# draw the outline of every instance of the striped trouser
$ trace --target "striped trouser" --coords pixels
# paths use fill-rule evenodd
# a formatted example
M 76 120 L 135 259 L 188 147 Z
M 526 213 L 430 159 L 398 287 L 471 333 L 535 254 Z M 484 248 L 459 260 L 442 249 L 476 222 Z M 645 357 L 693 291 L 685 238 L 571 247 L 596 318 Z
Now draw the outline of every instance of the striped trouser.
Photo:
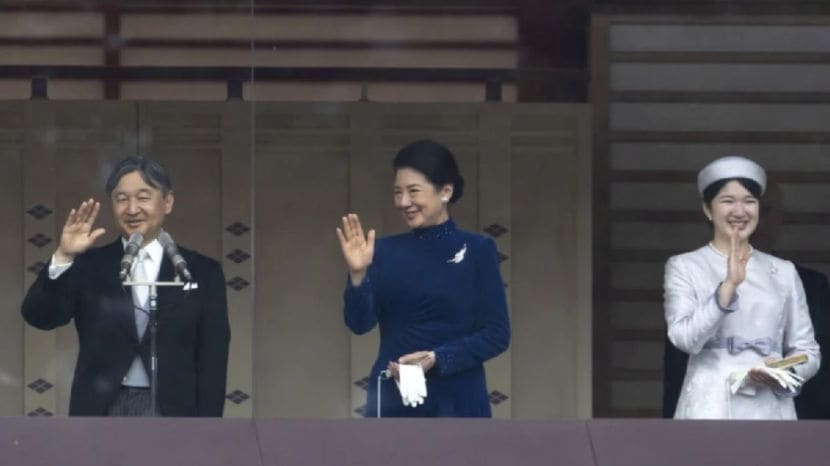
M 107 416 L 114 417 L 143 417 L 152 416 L 152 412 L 150 388 L 138 387 L 121 386 L 115 399 L 109 407 L 107 411 Z

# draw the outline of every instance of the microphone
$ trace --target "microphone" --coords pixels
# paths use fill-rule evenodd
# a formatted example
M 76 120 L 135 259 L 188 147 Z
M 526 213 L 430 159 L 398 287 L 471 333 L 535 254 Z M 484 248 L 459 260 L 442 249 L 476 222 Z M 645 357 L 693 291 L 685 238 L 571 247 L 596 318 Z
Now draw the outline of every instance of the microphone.
M 173 264 L 175 271 L 187 282 L 192 282 L 192 276 L 187 267 L 187 262 L 181 255 L 173 239 L 166 231 L 162 230 L 159 234 L 157 238 L 164 250 L 166 254 Z
M 125 247 L 125 251 L 120 263 L 119 280 L 124 281 L 129 274 L 138 252 L 143 242 L 144 238 L 142 232 L 134 232 L 130 237 Z

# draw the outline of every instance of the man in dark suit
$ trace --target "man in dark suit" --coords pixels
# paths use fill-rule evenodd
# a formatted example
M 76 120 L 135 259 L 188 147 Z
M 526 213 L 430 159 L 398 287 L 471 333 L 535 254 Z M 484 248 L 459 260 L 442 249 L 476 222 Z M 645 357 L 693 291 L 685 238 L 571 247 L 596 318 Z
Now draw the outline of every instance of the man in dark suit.
M 134 232 L 143 233 L 144 241 L 131 272 L 134 278 L 139 273 L 145 280 L 174 281 L 176 271 L 157 240 L 166 216 L 172 212 L 174 198 L 170 179 L 163 167 L 156 162 L 142 157 L 130 157 L 117 164 L 107 182 L 106 190 L 112 201 L 113 216 L 121 236 L 107 246 L 93 248 L 93 243 L 106 232 L 103 228 L 92 229 L 101 204 L 90 199 L 70 211 L 63 229 L 61 239 L 48 267 L 43 268 L 24 299 L 21 311 L 26 322 L 40 329 L 49 330 L 73 321 L 78 332 L 79 350 L 71 392 L 69 414 L 75 416 L 144 416 L 153 414 L 149 393 L 149 331 L 147 327 L 147 292 L 123 287 L 119 277 L 120 263 L 127 240 Z M 159 287 L 157 320 L 158 382 L 158 414 L 165 416 L 221 416 L 223 412 L 230 333 L 223 273 L 219 262 L 184 248 L 179 251 L 187 262 L 193 280 L 184 287 Z

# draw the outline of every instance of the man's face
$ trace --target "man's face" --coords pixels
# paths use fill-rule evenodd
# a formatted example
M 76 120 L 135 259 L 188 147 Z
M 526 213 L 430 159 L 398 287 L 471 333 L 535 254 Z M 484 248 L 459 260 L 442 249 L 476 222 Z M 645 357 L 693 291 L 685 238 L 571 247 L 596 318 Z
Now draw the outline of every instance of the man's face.
M 160 190 L 146 183 L 138 171 L 133 171 L 121 177 L 112 194 L 112 199 L 113 216 L 123 236 L 127 239 L 132 233 L 141 232 L 145 239 L 145 244 L 155 239 L 162 227 L 165 218 L 172 210 L 174 201 L 172 191 L 164 196 Z

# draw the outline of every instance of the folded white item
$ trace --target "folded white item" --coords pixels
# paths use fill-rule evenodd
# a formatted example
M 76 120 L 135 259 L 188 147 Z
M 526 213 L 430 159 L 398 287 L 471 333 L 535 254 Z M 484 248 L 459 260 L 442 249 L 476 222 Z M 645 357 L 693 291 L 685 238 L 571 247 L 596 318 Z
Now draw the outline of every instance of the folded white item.
M 765 366 L 759 366 L 749 369 L 739 370 L 732 372 L 729 379 L 730 383 L 730 391 L 733 395 L 739 393 L 750 396 L 754 396 L 757 391 L 757 387 L 751 383 L 751 379 L 748 373 L 752 370 L 756 370 L 764 372 L 776 381 L 784 389 L 794 393 L 800 388 L 804 381 L 804 378 L 786 369 L 778 369 Z
M 398 368 L 399 376 L 397 383 L 404 406 L 416 407 L 422 404 L 427 395 L 426 382 L 423 370 L 420 364 L 399 364 Z

